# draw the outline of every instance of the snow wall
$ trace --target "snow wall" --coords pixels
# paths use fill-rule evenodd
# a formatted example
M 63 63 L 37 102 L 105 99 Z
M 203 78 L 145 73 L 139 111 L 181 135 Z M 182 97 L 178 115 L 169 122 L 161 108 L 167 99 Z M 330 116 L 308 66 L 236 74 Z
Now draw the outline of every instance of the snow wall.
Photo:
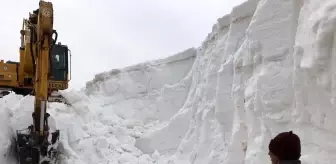
M 231 14 L 220 18 L 201 46 L 196 49 L 192 48 L 166 59 L 148 62 L 122 69 L 114 70 L 97 75 L 95 79 L 87 83 L 85 93 L 68 91 L 64 94 L 72 104 L 72 108 L 59 104 L 51 104 L 50 110 L 54 124 L 63 131 L 62 142 L 66 162 L 77 161 L 77 163 L 118 163 L 203 164 L 207 163 L 218 164 L 247 164 L 270 163 L 268 155 L 268 144 L 271 138 L 280 132 L 292 130 L 300 136 L 302 145 L 302 162 L 312 164 L 332 164 L 336 159 L 336 126 L 335 93 L 336 89 L 334 59 L 335 50 L 336 12 L 336 1 L 330 0 L 313 1 L 309 0 L 250 0 L 232 9 Z M 1 116 L 1 120 L 14 122 L 19 119 L 14 113 L 23 113 L 17 110 L 21 104 L 10 103 L 10 99 L 20 100 L 22 105 L 28 98 L 19 98 L 15 95 L 9 95 L 2 100 L 2 112 L 9 118 Z M 10 130 L 18 126 L 12 123 L 9 129 L 0 136 L 0 145 L 9 145 L 8 137 Z M 1 153 L 8 149 L 0 149 Z

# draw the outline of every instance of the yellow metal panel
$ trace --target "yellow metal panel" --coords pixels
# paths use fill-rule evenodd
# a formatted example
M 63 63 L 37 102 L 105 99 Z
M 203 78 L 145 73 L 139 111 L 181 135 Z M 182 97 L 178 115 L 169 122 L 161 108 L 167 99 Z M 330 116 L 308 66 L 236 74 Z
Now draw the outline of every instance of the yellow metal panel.
M 17 68 L 16 64 L 9 64 L 2 62 L 0 62 L 0 86 L 9 86 L 13 87 L 17 86 L 17 74 L 16 70 Z

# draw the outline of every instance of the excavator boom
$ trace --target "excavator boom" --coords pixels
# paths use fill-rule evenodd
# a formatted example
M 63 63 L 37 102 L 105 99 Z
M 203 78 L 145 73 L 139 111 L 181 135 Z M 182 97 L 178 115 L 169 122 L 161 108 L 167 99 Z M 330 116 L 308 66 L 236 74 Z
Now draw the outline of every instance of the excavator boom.
M 40 136 L 44 136 L 44 115 L 46 112 L 46 107 L 48 96 L 48 79 L 50 63 L 49 54 L 50 54 L 53 40 L 52 41 L 53 27 L 53 7 L 51 2 L 40 1 L 40 7 L 38 12 L 37 10 L 37 18 L 38 16 L 37 25 L 37 39 L 41 41 L 37 43 L 37 50 L 36 59 L 37 59 L 36 63 L 35 82 L 34 86 L 35 90 L 35 101 L 33 117 L 35 130 L 40 133 Z

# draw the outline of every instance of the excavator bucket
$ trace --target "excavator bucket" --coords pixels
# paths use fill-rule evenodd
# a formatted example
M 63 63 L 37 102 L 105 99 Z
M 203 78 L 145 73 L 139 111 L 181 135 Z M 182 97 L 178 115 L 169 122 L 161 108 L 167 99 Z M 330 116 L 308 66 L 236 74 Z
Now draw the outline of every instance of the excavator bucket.
M 49 135 L 46 135 L 49 137 L 41 137 L 40 138 L 39 133 L 33 131 L 33 126 L 34 125 L 30 126 L 26 129 L 22 130 L 18 130 L 16 134 L 16 151 L 19 164 L 56 164 L 59 151 L 57 150 L 59 139 L 60 132 L 57 130 Z M 44 132 L 48 133 L 47 131 Z
M 42 139 L 44 144 L 37 143 L 38 138 L 40 139 L 37 133 L 33 134 L 25 133 L 21 131 L 17 131 L 16 148 L 16 150 L 18 154 L 18 160 L 19 164 L 56 164 L 57 160 L 58 153 L 57 146 L 59 139 L 59 132 L 57 129 L 57 131 L 51 134 L 52 138 L 51 141 L 46 140 Z

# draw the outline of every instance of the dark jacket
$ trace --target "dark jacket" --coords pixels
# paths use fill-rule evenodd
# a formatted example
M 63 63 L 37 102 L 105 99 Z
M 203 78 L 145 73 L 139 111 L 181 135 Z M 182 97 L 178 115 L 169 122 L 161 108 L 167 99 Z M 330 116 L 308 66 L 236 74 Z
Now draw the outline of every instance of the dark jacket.
M 279 164 L 301 164 L 301 161 L 299 160 L 282 160 L 284 161 L 280 161 Z

